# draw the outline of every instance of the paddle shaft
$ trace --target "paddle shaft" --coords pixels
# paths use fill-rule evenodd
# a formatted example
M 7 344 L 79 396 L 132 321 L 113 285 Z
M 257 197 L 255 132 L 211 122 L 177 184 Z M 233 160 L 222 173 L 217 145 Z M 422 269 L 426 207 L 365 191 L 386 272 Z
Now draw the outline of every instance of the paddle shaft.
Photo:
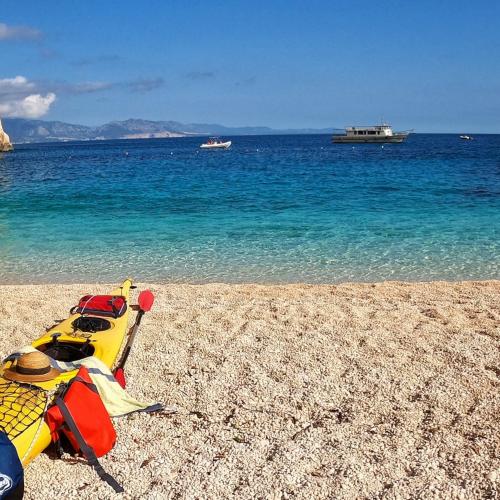
M 132 331 L 129 336 L 128 340 L 119 363 L 115 370 L 116 371 L 123 368 L 127 360 L 131 350 L 134 341 L 141 322 L 143 316 L 145 312 L 144 310 L 140 309 L 136 317 L 136 320 L 132 329 Z

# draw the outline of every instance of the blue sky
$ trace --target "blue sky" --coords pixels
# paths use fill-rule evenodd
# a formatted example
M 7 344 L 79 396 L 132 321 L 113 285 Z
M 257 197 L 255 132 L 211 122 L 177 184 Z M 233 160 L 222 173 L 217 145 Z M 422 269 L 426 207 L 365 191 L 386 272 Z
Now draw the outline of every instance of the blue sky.
M 94 125 L 132 117 L 137 118 L 232 125 L 265 125 L 275 127 L 325 127 L 375 123 L 383 117 L 397 128 L 413 128 L 422 132 L 500 132 L 500 2 L 479 0 L 399 1 L 394 0 L 322 1 L 155 1 L 18 1 L 2 0 L 0 19 L 0 116 L 28 116 Z

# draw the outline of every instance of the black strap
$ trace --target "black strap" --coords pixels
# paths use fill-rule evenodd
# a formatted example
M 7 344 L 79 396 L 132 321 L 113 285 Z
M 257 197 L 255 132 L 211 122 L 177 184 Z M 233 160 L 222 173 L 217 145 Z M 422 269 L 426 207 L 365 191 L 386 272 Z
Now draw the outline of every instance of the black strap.
M 124 297 L 122 296 L 112 296 L 111 300 L 108 302 L 111 306 L 113 311 L 114 316 L 113 316 L 115 319 L 121 316 L 122 311 L 125 306 L 126 308 L 126 301 Z M 115 301 L 116 302 L 120 299 L 124 300 L 122 305 L 119 310 L 115 305 Z
M 98 390 L 95 384 L 84 379 L 81 376 L 77 375 L 70 381 L 70 385 L 76 382 L 79 382 L 83 384 L 94 393 L 99 394 Z
M 118 297 L 113 296 L 109 302 L 108 300 L 108 304 L 111 306 L 113 313 L 113 317 L 116 319 L 118 316 L 118 311 L 116 307 L 115 306 L 115 302 L 117 298 Z
M 54 442 L 54 446 L 56 454 L 59 459 L 61 459 L 63 455 L 63 450 L 61 442 L 61 438 L 59 433 L 57 433 L 57 437 L 55 441 Z
M 101 464 L 100 464 L 94 451 L 85 441 L 72 416 L 67 406 L 61 398 L 56 398 L 56 404 L 60 410 L 68 427 L 75 437 L 82 452 L 88 462 L 94 469 L 102 480 L 109 484 L 113 488 L 115 492 L 120 493 L 124 492 L 123 487 L 109 474 L 104 470 Z

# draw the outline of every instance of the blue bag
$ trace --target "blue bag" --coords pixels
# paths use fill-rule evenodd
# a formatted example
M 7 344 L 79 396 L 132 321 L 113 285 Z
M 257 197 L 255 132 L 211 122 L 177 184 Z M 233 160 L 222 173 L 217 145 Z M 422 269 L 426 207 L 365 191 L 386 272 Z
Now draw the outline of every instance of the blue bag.
M 14 446 L 6 435 L 6 434 L 0 431 L 0 500 L 15 500 L 23 498 L 24 488 L 24 472 L 16 450 Z

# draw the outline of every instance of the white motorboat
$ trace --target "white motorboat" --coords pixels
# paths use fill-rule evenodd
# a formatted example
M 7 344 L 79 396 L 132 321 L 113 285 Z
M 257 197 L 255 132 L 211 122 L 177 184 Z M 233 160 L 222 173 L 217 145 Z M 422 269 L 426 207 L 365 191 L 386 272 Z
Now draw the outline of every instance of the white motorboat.
M 232 142 L 230 141 L 223 141 L 216 137 L 211 137 L 207 142 L 200 145 L 200 148 L 207 149 L 227 149 L 231 146 Z
M 468 135 L 460 135 L 460 139 L 467 140 L 473 140 L 473 137 Z

